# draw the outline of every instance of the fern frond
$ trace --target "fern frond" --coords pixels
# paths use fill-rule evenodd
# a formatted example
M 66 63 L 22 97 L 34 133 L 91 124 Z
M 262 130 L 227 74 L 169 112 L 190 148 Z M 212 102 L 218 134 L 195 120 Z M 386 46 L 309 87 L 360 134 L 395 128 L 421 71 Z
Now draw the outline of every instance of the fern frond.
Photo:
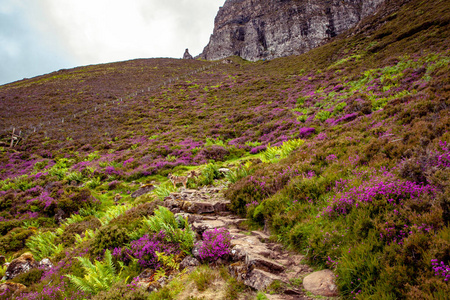
M 26 242 L 26 246 L 29 248 L 36 260 L 41 260 L 46 257 L 50 257 L 57 253 L 61 252 L 63 249 L 61 245 L 55 245 L 56 234 L 52 232 L 40 232 L 35 235 L 31 236 Z
M 113 262 L 112 257 L 110 250 L 106 250 L 105 255 L 105 259 L 103 262 L 99 261 L 95 261 L 93 264 L 88 258 L 84 257 L 77 257 L 81 264 L 86 274 L 83 278 L 72 275 L 66 275 L 67 278 L 79 289 L 86 292 L 94 294 L 98 293 L 98 292 L 110 289 L 113 284 L 120 280 L 121 271 L 116 275 L 116 269 Z

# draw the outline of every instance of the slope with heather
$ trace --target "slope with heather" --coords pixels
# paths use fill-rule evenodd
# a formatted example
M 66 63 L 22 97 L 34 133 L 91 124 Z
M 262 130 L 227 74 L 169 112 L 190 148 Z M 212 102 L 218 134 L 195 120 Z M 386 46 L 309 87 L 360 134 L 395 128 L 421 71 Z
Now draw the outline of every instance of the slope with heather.
M 6 109 L 0 111 L 0 120 L 6 127 L 1 137 L 5 144 L 0 150 L 0 251 L 9 260 L 29 250 L 37 257 L 50 256 L 55 266 L 49 271 L 32 271 L 14 280 L 29 286 L 25 298 L 37 292 L 76 299 L 88 296 L 78 293 L 66 274 L 81 276 L 88 272 L 78 257 L 88 258 L 100 264 L 107 249 L 137 248 L 150 243 L 166 250 L 166 255 L 182 255 L 182 242 L 145 234 L 146 222 L 160 202 L 171 190 L 167 173 L 184 174 L 189 170 L 201 171 L 202 175 L 188 185 L 193 188 L 214 184 L 229 183 L 226 194 L 235 212 L 250 219 L 248 226 L 269 229 L 274 239 L 306 255 L 311 267 L 334 269 L 342 298 L 364 299 L 444 299 L 449 293 L 449 169 L 450 165 L 449 106 L 449 4 L 445 1 L 391 1 L 386 9 L 330 43 L 303 55 L 253 63 L 234 57 L 221 63 L 164 59 L 141 60 L 65 70 L 0 87 L 0 98 Z M 126 283 L 120 285 L 120 280 L 133 280 L 144 268 L 124 259 L 122 272 L 111 280 L 119 281 L 117 290 L 127 290 Z M 136 198 L 130 197 L 138 183 L 160 182 L 154 193 Z M 27 132 L 26 139 L 13 149 L 8 148 L 10 125 Z M 230 166 L 233 175 L 224 178 L 214 171 L 220 166 Z M 113 206 L 116 193 L 120 195 L 123 206 Z M 146 262 L 157 264 L 158 260 L 154 253 Z M 183 287 L 175 281 L 172 293 Z M 250 163 L 259 157 L 264 163 Z

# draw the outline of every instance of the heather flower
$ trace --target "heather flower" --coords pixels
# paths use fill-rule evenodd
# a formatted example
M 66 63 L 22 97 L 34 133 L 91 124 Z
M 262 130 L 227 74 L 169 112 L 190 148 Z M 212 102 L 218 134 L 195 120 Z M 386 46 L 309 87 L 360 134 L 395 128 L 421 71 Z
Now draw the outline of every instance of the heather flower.
M 259 146 L 255 147 L 250 150 L 250 154 L 256 154 L 260 152 L 264 151 L 268 148 L 264 145 Z
M 180 252 L 178 244 L 174 243 L 169 243 L 165 241 L 165 233 L 162 231 L 157 234 L 152 235 L 146 234 L 139 239 L 135 240 L 130 243 L 130 248 L 122 247 L 124 248 L 116 248 L 112 251 L 112 255 L 117 258 L 127 263 L 133 258 L 138 259 L 138 263 L 141 267 L 146 268 L 150 268 L 157 269 L 161 267 L 161 265 L 155 252 L 163 252 L 169 254 L 177 254 Z
M 435 274 L 434 275 L 439 277 L 443 277 L 445 282 L 449 281 L 450 277 L 450 266 L 446 265 L 443 261 L 440 261 L 439 264 L 437 259 L 433 259 L 431 260 L 432 264 L 432 268 Z
M 317 140 L 321 141 L 327 138 L 327 134 L 324 132 L 322 132 L 318 134 L 316 138 Z
M 304 138 L 305 138 L 315 133 L 315 128 L 304 127 L 299 130 L 299 137 Z
M 206 231 L 202 234 L 203 242 L 200 247 L 199 251 L 199 255 L 201 259 L 211 261 L 215 261 L 226 256 L 230 254 L 231 240 L 231 236 L 228 231 L 224 228 L 215 229 Z
M 332 205 L 325 208 L 322 214 L 333 215 L 347 215 L 351 209 L 365 203 L 369 203 L 377 199 L 382 198 L 387 199 L 387 202 L 393 205 L 397 205 L 404 199 L 417 199 L 423 195 L 428 194 L 433 192 L 433 187 L 420 185 L 409 181 L 404 182 L 399 180 L 385 181 L 378 181 L 374 180 L 352 188 L 334 197 L 332 201 Z
M 326 157 L 326 161 L 329 163 L 331 163 L 337 160 L 337 156 L 333 154 L 330 155 Z

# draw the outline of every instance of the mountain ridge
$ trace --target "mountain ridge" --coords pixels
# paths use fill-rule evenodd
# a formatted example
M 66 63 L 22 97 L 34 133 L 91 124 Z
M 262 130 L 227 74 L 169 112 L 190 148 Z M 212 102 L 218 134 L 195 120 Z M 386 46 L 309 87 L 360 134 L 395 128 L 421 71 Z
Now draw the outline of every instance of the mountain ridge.
M 365 18 L 375 13 L 385 0 L 337 1 L 257 1 L 252 0 L 238 1 L 227 0 L 220 9 L 215 19 L 215 26 L 209 42 L 199 57 L 210 60 L 221 59 L 229 56 L 236 55 L 251 61 L 262 59 L 272 59 L 278 57 L 300 54 L 319 46 L 356 25 Z

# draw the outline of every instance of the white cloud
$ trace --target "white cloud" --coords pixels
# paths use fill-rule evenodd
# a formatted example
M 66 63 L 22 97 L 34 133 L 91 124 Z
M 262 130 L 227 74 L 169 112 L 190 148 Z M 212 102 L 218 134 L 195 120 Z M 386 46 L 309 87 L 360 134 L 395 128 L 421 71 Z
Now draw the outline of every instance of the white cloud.
M 67 51 L 71 53 L 83 64 L 124 60 L 137 57 L 181 57 L 185 48 L 190 48 L 193 54 L 199 54 L 206 45 L 213 28 L 213 21 L 219 7 L 225 0 L 199 0 L 195 1 L 175 0 L 78 0 L 74 1 L 48 0 L 41 0 L 41 10 L 45 17 L 33 20 L 41 31 L 57 37 Z
M 212 33 L 215 15 L 225 0 L 53 0 L 0 0 L 0 84 L 27 77 L 35 76 L 60 69 L 82 65 L 127 60 L 135 58 L 166 57 L 181 58 L 186 47 L 193 56 L 199 54 L 207 44 Z

